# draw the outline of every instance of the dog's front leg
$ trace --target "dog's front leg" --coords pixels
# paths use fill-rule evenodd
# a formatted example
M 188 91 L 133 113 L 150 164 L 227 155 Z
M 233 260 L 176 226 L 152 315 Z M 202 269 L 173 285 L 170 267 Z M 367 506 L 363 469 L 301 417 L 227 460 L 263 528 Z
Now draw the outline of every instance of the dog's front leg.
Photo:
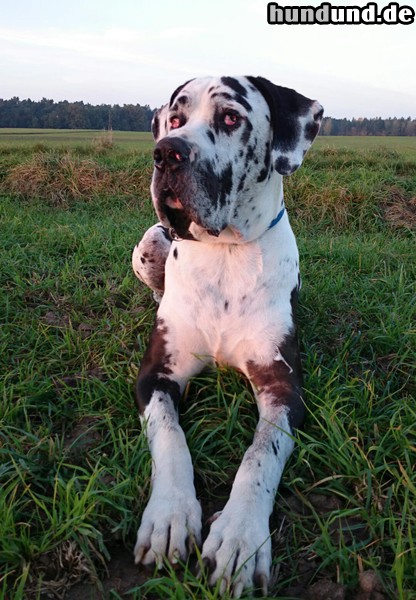
M 155 563 L 161 568 L 165 557 L 173 564 L 180 560 L 185 560 L 195 545 L 199 545 L 201 540 L 201 508 L 196 496 L 191 458 L 184 434 L 178 422 L 178 403 L 185 384 L 189 377 L 202 367 L 195 357 L 170 347 L 168 341 L 169 335 L 175 339 L 173 333 L 163 320 L 158 319 L 142 364 L 136 389 L 142 424 L 145 428 L 152 458 L 152 490 L 150 499 L 142 517 L 135 548 L 135 562 L 147 565 Z
M 304 410 L 301 389 L 300 363 L 297 359 L 292 367 L 279 351 L 270 364 L 259 365 L 249 361 L 245 370 L 255 390 L 259 411 L 259 420 L 252 444 L 247 450 L 237 473 L 228 502 L 213 522 L 209 535 L 204 544 L 202 556 L 211 573 L 209 581 L 212 585 L 219 581 L 221 594 L 228 588 L 237 599 L 246 587 L 260 587 L 266 596 L 271 566 L 271 542 L 269 526 L 269 518 L 272 512 L 275 496 L 285 464 L 294 448 L 293 431 L 303 422 Z

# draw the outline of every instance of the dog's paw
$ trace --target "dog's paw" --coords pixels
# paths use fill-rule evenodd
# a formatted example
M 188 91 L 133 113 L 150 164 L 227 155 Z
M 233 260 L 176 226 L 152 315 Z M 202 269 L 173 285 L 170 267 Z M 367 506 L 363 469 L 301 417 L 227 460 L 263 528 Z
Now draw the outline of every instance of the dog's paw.
M 268 523 L 268 519 L 258 519 L 256 515 L 233 509 L 227 505 L 222 513 L 218 515 L 212 523 L 210 532 L 203 546 L 202 557 L 203 563 L 210 573 L 209 578 L 210 585 L 216 585 L 219 581 L 219 589 L 222 596 L 227 590 L 234 598 L 239 598 L 246 588 L 260 588 L 266 597 L 271 565 L 271 543 Z
M 187 557 L 201 542 L 201 525 L 202 513 L 200 505 L 195 497 L 186 497 L 182 495 L 166 497 L 157 497 L 153 493 L 143 514 L 142 521 L 138 531 L 134 554 L 136 564 L 151 565 L 155 563 L 161 570 L 165 558 L 172 564 L 176 564 L 180 560 L 184 561 Z

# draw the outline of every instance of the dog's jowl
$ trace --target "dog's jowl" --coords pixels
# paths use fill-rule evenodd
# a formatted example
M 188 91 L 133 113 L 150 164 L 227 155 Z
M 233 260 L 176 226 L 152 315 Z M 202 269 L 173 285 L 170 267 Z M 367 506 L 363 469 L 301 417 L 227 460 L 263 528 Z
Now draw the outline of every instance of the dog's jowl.
M 159 223 L 150 229 L 133 251 L 133 267 L 136 275 L 152 289 L 159 304 L 156 322 L 141 367 L 135 392 L 152 457 L 152 492 L 138 531 L 135 558 L 137 563 L 162 565 L 165 559 L 173 563 L 184 559 L 201 542 L 201 508 L 195 493 L 191 458 L 178 418 L 178 403 L 188 379 L 208 365 L 226 364 L 241 370 L 251 382 L 258 406 L 259 419 L 252 442 L 239 466 L 228 502 L 216 518 L 202 547 L 202 556 L 209 571 L 209 581 L 239 598 L 245 588 L 261 587 L 266 593 L 272 559 L 269 520 L 283 468 L 294 447 L 293 433 L 303 422 L 302 382 L 295 314 L 300 277 L 297 247 L 284 203 L 282 176 L 296 171 L 319 130 L 323 110 L 319 103 L 260 77 L 196 78 L 179 87 L 153 118 L 153 132 L 156 142 L 151 192 Z

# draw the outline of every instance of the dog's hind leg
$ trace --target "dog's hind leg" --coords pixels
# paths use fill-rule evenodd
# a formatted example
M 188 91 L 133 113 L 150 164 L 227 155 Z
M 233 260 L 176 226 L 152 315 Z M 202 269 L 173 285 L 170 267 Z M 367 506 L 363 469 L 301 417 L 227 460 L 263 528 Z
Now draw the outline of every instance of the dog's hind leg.
M 170 249 L 172 241 L 169 230 L 159 223 L 147 230 L 140 242 L 134 248 L 132 256 L 132 265 L 135 275 L 144 283 L 153 290 L 155 299 L 159 303 L 164 292 L 165 270 L 165 265 Z

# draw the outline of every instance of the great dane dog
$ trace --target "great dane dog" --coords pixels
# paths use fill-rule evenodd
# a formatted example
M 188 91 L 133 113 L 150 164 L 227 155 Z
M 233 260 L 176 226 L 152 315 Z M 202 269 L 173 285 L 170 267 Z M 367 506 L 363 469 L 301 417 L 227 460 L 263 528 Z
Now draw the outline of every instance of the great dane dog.
M 176 89 L 169 100 L 154 116 L 152 130 L 156 142 L 151 192 L 159 223 L 150 228 L 133 251 L 133 268 L 137 276 L 151 288 L 160 304 L 149 345 L 142 361 L 136 387 L 137 401 L 152 456 L 152 491 L 139 528 L 135 550 L 135 563 L 163 565 L 166 559 L 173 564 L 185 559 L 195 546 L 201 544 L 201 509 L 195 490 L 191 457 L 178 418 L 178 404 L 188 380 L 208 365 L 223 364 L 233 366 L 245 374 L 253 388 L 258 407 L 259 422 L 235 478 L 229 498 L 223 510 L 215 516 L 201 554 L 209 574 L 209 583 L 239 598 L 245 588 L 260 587 L 266 594 L 272 560 L 269 521 L 283 468 L 294 447 L 294 432 L 303 422 L 302 378 L 295 315 L 300 279 L 297 247 L 284 204 L 282 176 L 295 172 L 319 130 L 323 112 L 321 105 L 286 87 L 277 86 L 262 77 L 195 78 Z

